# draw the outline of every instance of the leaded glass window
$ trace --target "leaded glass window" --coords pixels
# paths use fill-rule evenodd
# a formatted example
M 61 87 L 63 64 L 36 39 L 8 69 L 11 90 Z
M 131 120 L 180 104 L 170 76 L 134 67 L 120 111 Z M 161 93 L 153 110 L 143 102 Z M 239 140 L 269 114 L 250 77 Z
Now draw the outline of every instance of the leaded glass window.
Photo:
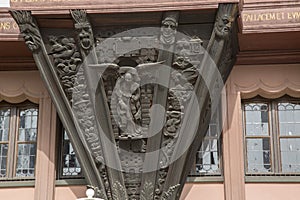
M 11 109 L 9 108 L 1 108 L 0 111 L 0 178 L 3 178 L 7 176 L 7 162 L 8 156 L 9 138 L 9 133 L 10 117 Z
M 62 131 L 60 137 L 61 145 L 60 143 L 61 148 L 60 149 L 60 158 L 58 167 L 60 172 L 59 173 L 59 179 L 79 178 L 83 178 L 82 170 L 81 167 L 70 140 L 66 131 L 62 127 Z
M 25 102 L 21 104 L 9 104 L 5 102 L 1 102 L 0 107 L 0 179 L 21 179 L 34 178 L 35 174 L 36 153 L 37 139 L 38 117 L 38 106 L 29 102 Z
M 263 173 L 267 173 L 272 171 L 271 158 L 271 140 L 269 132 L 269 103 L 250 103 L 244 105 L 245 117 L 245 133 L 246 137 L 247 161 L 247 172 L 251 173 L 255 173 L 259 172 Z
M 300 102 L 281 102 L 277 104 L 278 111 L 279 131 L 280 154 L 281 158 L 281 168 L 282 172 L 287 173 L 300 173 Z
M 221 146 L 221 136 L 220 132 L 221 132 L 220 128 L 218 121 L 216 117 L 213 117 L 209 126 L 209 128 L 202 142 L 202 144 L 196 154 L 196 157 L 194 165 L 190 173 L 190 176 L 220 176 L 221 174 L 221 164 L 220 160 Z
M 259 98 L 261 99 L 248 100 L 243 103 L 244 117 L 245 149 L 246 164 L 246 174 L 251 175 L 263 174 L 274 175 L 287 174 L 300 175 L 300 100 L 287 97 L 271 100 Z

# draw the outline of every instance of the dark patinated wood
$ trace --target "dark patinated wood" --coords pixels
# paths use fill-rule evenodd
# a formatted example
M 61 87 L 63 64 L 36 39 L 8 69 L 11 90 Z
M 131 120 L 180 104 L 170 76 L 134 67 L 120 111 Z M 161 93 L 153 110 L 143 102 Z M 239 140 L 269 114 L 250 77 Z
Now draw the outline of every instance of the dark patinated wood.
M 28 48 L 32 51 L 33 57 L 44 81 L 50 95 L 56 107 L 58 113 L 63 124 L 65 128 L 69 134 L 70 139 L 81 163 L 83 163 L 83 170 L 86 179 L 89 184 L 94 185 L 100 187 L 103 185 L 99 174 L 96 169 L 97 169 L 95 162 L 93 160 L 92 155 L 88 151 L 85 141 L 81 139 L 79 132 L 80 130 L 77 123 L 72 114 L 70 105 L 66 103 L 67 101 L 58 77 L 50 60 L 37 25 L 34 19 L 31 15 L 30 11 L 11 11 L 11 14 L 19 25 L 20 31 L 23 35 Z M 103 198 L 107 199 L 104 192 L 100 192 Z
M 38 16 L 39 27 L 29 11 L 11 11 L 12 15 L 18 24 L 28 46 L 56 107 L 63 124 L 68 132 L 85 174 L 88 184 L 96 190 L 96 196 L 110 200 L 130 199 L 153 200 L 159 199 L 166 200 L 179 199 L 184 183 L 199 145 L 206 132 L 211 114 L 215 112 L 214 104 L 219 102 L 222 84 L 227 78 L 235 61 L 237 37 L 235 28 L 237 13 L 237 4 L 220 4 L 215 21 L 213 16 L 216 10 L 169 12 L 147 13 L 144 19 L 134 19 L 129 13 L 123 14 L 106 15 L 94 13 L 88 15 L 85 10 L 71 10 L 69 15 L 59 15 L 55 17 Z M 149 24 L 157 29 L 139 29 L 130 36 L 126 30 Z M 153 84 L 140 85 L 147 79 L 163 83 L 165 86 Z M 160 105 L 166 109 L 163 113 L 158 109 L 150 110 L 154 106 Z M 180 31 L 188 34 L 183 37 L 175 33 Z M 210 89 L 217 93 L 211 96 Z M 118 24 L 115 19 L 122 16 Z M 126 35 L 114 35 L 122 32 Z M 157 20 L 162 17 L 161 23 Z
M 173 35 L 169 36 L 169 38 L 165 38 L 164 33 L 163 27 L 162 30 L 161 36 L 163 39 L 163 44 L 166 50 L 167 48 L 171 52 L 160 50 L 158 56 L 158 61 L 163 61 L 166 66 L 169 66 L 169 68 L 159 70 L 158 77 L 161 81 L 167 80 L 166 85 L 169 85 L 169 81 L 171 73 L 170 71 L 173 59 L 173 53 L 175 45 L 175 41 L 176 31 L 178 24 L 179 12 L 170 12 L 164 14 L 163 19 L 162 26 L 164 26 L 164 23 L 170 23 L 174 25 Z M 163 171 L 164 169 L 160 169 L 159 163 L 160 159 L 160 151 L 156 151 L 160 148 L 162 141 L 163 129 L 148 139 L 147 144 L 147 152 L 155 152 L 152 154 L 146 154 L 144 162 L 144 168 L 148 168 L 159 169 Z M 146 199 L 155 198 L 159 198 L 163 191 L 157 187 L 157 182 L 160 181 L 159 173 L 156 171 L 151 171 L 143 173 L 142 178 L 142 185 L 145 187 L 141 190 L 143 191 L 152 189 L 151 195 L 153 196 L 146 195 L 146 192 L 143 192 L 143 196 L 142 198 Z M 156 85 L 154 89 L 153 100 L 153 105 L 158 104 L 166 107 L 168 95 L 168 88 L 161 85 Z M 153 112 L 151 117 L 151 121 L 149 127 L 149 133 L 155 132 L 156 127 L 162 127 L 165 122 L 165 115 L 159 112 Z

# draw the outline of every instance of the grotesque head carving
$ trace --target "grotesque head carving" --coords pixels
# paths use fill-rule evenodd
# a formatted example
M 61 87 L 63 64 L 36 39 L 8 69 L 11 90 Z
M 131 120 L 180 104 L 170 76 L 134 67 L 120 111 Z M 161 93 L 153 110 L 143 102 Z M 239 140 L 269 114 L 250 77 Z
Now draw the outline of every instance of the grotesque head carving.
M 166 17 L 162 22 L 161 32 L 160 41 L 164 44 L 170 45 L 174 43 L 175 42 L 176 30 L 178 24 L 175 18 L 171 17 Z
M 215 26 L 215 30 L 216 36 L 222 39 L 224 39 L 228 37 L 229 33 L 230 33 L 232 28 L 232 24 L 234 20 L 232 17 L 227 14 L 222 14 L 224 15 L 219 15 L 216 21 Z
M 81 30 L 79 34 L 80 44 L 83 49 L 86 50 L 90 49 L 92 45 L 92 31 L 90 27 L 88 26 L 83 26 L 85 27 L 81 27 Z
M 79 32 L 79 38 L 81 47 L 85 50 L 89 50 L 92 46 L 93 40 L 93 36 L 91 26 L 89 22 L 88 23 L 87 15 L 85 10 L 72 10 L 71 13 L 72 16 L 76 23 L 75 22 L 75 27 Z
M 41 44 L 39 34 L 39 32 L 36 27 L 32 24 L 20 24 L 19 27 L 20 27 L 20 31 L 25 41 L 25 43 L 31 51 L 35 51 L 35 50 L 39 49 L 39 48 Z
M 11 13 L 14 18 L 18 24 L 19 26 L 20 31 L 24 39 L 26 44 L 31 51 L 34 51 L 40 48 L 41 43 L 41 39 L 40 34 L 38 28 L 31 15 L 30 11 L 11 11 Z

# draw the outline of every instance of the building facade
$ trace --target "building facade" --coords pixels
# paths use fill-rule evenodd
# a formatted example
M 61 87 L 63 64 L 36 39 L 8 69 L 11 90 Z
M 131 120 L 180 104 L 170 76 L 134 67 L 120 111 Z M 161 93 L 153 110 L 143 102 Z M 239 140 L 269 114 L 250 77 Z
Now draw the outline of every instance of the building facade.
M 242 1 L 174 1 L 154 2 L 118 1 L 114 2 L 104 1 L 100 3 L 95 1 L 57 0 L 13 0 L 3 4 L 0 10 L 0 158 L 0 199 L 71 200 L 85 196 L 86 182 L 79 162 L 61 122 L 49 93 L 32 56 L 19 32 L 17 24 L 7 10 L 31 10 L 34 15 L 39 16 L 38 23 L 45 28 L 59 27 L 63 28 L 72 26 L 64 16 L 69 9 L 81 8 L 86 9 L 88 14 L 101 13 L 107 22 L 117 20 L 125 23 L 126 16 L 135 14 L 142 19 L 133 21 L 140 24 L 154 16 L 157 11 L 180 10 L 185 13 L 201 10 L 203 17 L 216 14 L 210 11 L 216 9 L 219 3 L 238 3 L 239 9 L 238 26 L 238 39 L 239 49 L 236 62 L 223 89 L 225 93 L 222 113 L 223 119 L 221 132 L 217 131 L 216 122 L 211 122 L 207 133 L 198 151 L 192 168 L 180 198 L 190 200 L 202 198 L 214 200 L 250 200 L 269 199 L 276 200 L 287 199 L 296 200 L 300 193 L 300 53 L 300 4 L 297 0 L 271 1 L 246 0 Z M 56 25 L 47 17 L 49 13 L 60 19 Z M 188 18 L 184 23 L 200 19 Z

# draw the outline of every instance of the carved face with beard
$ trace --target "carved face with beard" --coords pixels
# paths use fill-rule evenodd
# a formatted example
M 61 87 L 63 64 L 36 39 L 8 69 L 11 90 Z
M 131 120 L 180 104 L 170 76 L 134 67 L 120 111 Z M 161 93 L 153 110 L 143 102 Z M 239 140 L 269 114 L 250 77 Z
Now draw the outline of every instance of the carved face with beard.
M 233 21 L 234 21 L 232 17 L 231 17 L 226 14 L 222 15 L 224 16 L 219 16 L 216 22 L 215 26 L 215 30 L 216 36 L 222 39 L 226 38 L 229 34 L 231 30 Z
M 20 27 L 20 31 L 22 34 L 24 38 L 26 44 L 31 51 L 35 51 L 35 50 L 39 49 L 39 48 L 41 44 L 40 38 L 39 36 L 39 32 L 37 28 L 32 24 L 30 23 L 26 23 L 28 24 L 20 24 L 19 27 Z

